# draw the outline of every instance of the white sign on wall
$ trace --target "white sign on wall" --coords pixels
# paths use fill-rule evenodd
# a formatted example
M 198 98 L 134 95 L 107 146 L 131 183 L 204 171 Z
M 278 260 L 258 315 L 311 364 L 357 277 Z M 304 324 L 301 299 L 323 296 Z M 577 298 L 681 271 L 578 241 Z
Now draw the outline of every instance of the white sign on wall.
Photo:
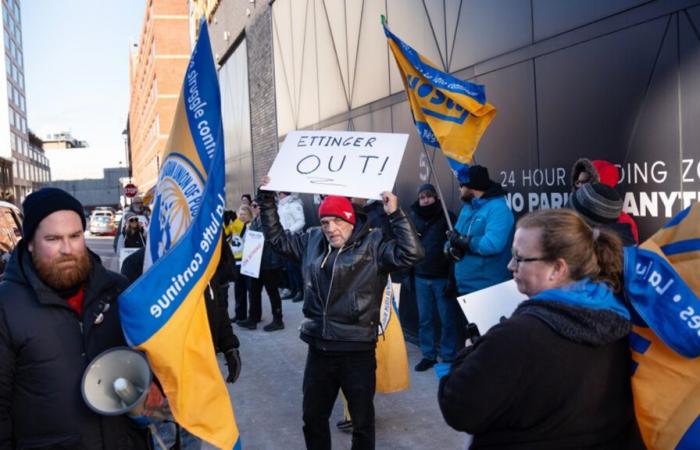
M 382 191 L 392 191 L 408 138 L 407 134 L 378 133 L 346 131 L 292 131 L 287 136 L 269 172 L 270 182 L 262 189 L 278 191 L 329 194 L 363 198 L 380 199 Z
M 243 250 L 240 273 L 253 278 L 259 278 L 260 267 L 264 243 L 264 236 L 262 232 L 247 230 L 244 239 Z

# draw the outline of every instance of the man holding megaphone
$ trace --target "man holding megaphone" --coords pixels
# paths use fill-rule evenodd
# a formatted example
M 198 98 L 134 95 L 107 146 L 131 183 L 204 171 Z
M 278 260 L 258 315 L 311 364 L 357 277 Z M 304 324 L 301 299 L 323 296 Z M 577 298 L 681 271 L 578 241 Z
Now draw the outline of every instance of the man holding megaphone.
M 104 269 L 98 256 L 87 249 L 84 238 L 85 220 L 81 203 L 65 191 L 54 188 L 44 188 L 29 195 L 23 203 L 24 217 L 23 239 L 19 242 L 9 261 L 4 280 L 0 285 L 0 448 L 57 448 L 146 449 L 147 445 L 146 434 L 124 415 L 106 416 L 96 414 L 84 403 L 81 393 L 81 380 L 85 369 L 93 358 L 107 349 L 126 345 L 121 328 L 116 298 L 128 283 L 122 276 Z

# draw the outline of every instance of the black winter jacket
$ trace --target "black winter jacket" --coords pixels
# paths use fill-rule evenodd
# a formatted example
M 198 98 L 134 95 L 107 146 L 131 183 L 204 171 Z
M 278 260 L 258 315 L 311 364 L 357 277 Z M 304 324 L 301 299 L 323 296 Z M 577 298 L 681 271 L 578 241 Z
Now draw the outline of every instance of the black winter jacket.
M 425 251 L 425 256 L 415 267 L 415 275 L 422 278 L 434 279 L 439 278 L 448 278 L 449 272 L 449 261 L 445 255 L 443 248 L 447 240 L 446 233 L 449 229 L 447 223 L 441 204 L 438 200 L 432 204 L 424 207 L 420 206 L 417 200 L 411 207 L 411 218 L 416 228 Z M 449 212 L 452 223 L 456 220 L 454 214 Z
M 100 416 L 88 409 L 81 396 L 81 381 L 85 368 L 94 357 L 108 348 L 126 345 L 122 332 L 116 298 L 128 283 L 123 277 L 107 270 L 102 266 L 98 256 L 91 252 L 92 268 L 84 288 L 83 319 L 79 319 L 67 303 L 38 278 L 23 240 L 19 242 L 11 258 L 4 281 L 0 285 L 0 448 L 103 449 L 139 449 L 148 447 L 146 437 L 126 416 Z
M 327 342 L 360 342 L 372 344 L 376 342 L 380 305 L 389 272 L 410 267 L 423 257 L 423 249 L 413 226 L 400 208 L 388 217 L 395 239 L 384 240 L 380 229 L 371 229 L 363 215 L 357 215 L 353 234 L 339 251 L 331 248 L 320 227 L 312 227 L 302 234 L 295 234 L 284 231 L 281 226 L 274 201 L 274 197 L 265 191 L 261 191 L 259 198 L 261 209 L 261 219 L 265 236 L 275 250 L 301 264 L 304 283 L 304 300 L 303 311 L 306 319 L 301 325 L 301 335 Z M 325 262 L 331 252 L 335 253 L 332 270 L 324 270 Z M 327 288 L 327 295 L 322 294 Z
M 644 449 L 635 419 L 630 382 L 630 356 L 627 339 L 630 323 L 612 312 L 575 307 L 552 301 L 527 301 L 522 303 L 511 318 L 494 327 L 483 337 L 457 355 L 449 374 L 441 380 L 438 396 L 440 408 L 447 423 L 455 429 L 475 434 L 471 449 L 528 450 L 561 450 L 565 449 L 628 450 Z

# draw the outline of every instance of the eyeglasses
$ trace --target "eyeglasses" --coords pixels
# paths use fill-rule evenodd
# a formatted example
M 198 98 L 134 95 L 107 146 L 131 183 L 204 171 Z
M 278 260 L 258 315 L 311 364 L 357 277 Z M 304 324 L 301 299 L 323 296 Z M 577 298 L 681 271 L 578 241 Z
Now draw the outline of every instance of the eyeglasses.
M 132 222 L 138 222 L 138 218 L 131 218 L 127 221 Z
M 515 262 L 515 268 L 519 270 L 519 267 L 522 263 L 538 261 L 545 261 L 549 259 L 550 258 L 540 257 L 534 257 L 526 258 L 516 255 L 512 255 L 512 256 L 511 260 Z

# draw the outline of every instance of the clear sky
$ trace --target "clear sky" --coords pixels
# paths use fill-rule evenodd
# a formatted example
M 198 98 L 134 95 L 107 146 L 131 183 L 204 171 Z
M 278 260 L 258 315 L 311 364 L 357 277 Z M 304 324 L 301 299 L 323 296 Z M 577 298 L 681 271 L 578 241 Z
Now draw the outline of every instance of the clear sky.
M 145 0 L 21 0 L 21 10 L 28 125 L 41 139 L 47 132 L 66 130 L 71 131 L 75 139 L 87 141 L 99 156 L 99 161 L 111 162 L 113 168 L 125 159 L 123 132 L 126 125 L 129 102 L 129 42 L 138 42 L 145 10 Z

